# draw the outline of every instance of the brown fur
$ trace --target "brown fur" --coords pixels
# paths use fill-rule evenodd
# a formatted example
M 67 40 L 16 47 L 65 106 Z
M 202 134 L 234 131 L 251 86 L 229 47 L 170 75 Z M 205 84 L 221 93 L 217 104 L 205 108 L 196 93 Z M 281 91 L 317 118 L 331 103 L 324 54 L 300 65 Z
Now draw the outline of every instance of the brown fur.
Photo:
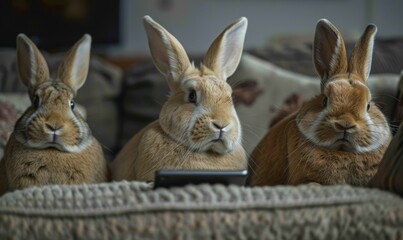
M 287 184 L 294 185 L 312 183 L 318 183 L 327 185 L 334 184 L 349 184 L 361 186 L 365 186 L 376 172 L 380 162 L 380 158 L 389 144 L 386 143 L 376 150 L 365 154 L 358 154 L 350 152 L 336 151 L 323 147 L 319 147 L 308 140 L 299 132 L 295 123 L 296 113 L 294 113 L 276 125 L 270 131 L 261 141 L 253 152 L 250 158 L 251 174 L 250 184 L 256 186 Z
M 39 186 L 49 184 L 73 184 L 105 182 L 108 178 L 108 171 L 101 147 L 97 140 L 93 137 L 87 124 L 77 109 L 72 108 L 72 101 L 78 89 L 84 84 L 88 69 L 89 53 L 91 39 L 87 34 L 75 44 L 59 68 L 58 78 L 54 80 L 49 78 L 49 72 L 46 62 L 37 48 L 26 36 L 21 34 L 17 39 L 17 54 L 19 75 L 22 82 L 27 86 L 32 104 L 17 121 L 13 133 L 6 145 L 4 158 L 0 162 L 0 195 L 6 191 L 34 186 Z
M 305 183 L 366 185 L 376 171 L 383 155 L 391 139 L 391 134 L 386 119 L 378 108 L 371 102 L 371 95 L 365 83 L 369 73 L 373 39 L 376 29 L 372 24 L 366 30 L 354 49 L 349 64 L 347 58 L 343 41 L 337 29 L 328 20 L 321 20 L 318 24 L 315 37 L 314 52 L 314 61 L 318 72 L 322 79 L 322 94 L 315 97 L 303 105 L 299 111 L 290 115 L 272 128 L 261 141 L 253 152 L 250 158 L 250 176 L 249 181 L 251 185 L 303 184 Z
M 246 19 L 239 20 L 224 31 L 214 42 L 206 55 L 204 63 L 198 68 L 191 64 L 185 51 L 179 42 L 161 26 L 148 17 L 144 21 L 153 60 L 157 68 L 166 78 L 172 91 L 170 97 L 163 106 L 158 120 L 152 123 L 135 135 L 124 147 L 111 164 L 112 179 L 117 180 L 125 179 L 129 180 L 152 181 L 156 170 L 162 169 L 225 170 L 246 168 L 246 156 L 241 144 L 241 130 L 231 97 L 232 93 L 231 87 L 226 83 L 226 78 L 232 74 L 239 63 L 246 27 Z M 197 103 L 189 102 L 187 97 L 193 90 L 197 95 Z M 224 51 L 228 46 L 236 48 Z M 218 134 L 218 129 L 226 129 Z M 231 31 L 231 37 L 227 36 L 228 31 Z M 231 45 L 227 43 L 234 41 Z
M 51 148 L 36 150 L 26 147 L 17 140 L 14 135 L 11 135 L 5 150 L 5 157 L 2 161 L 5 165 L 7 180 L 7 185 L 9 190 L 18 189 L 34 186 L 38 186 L 52 184 L 70 184 L 97 183 L 107 181 L 107 170 L 101 147 L 95 138 L 92 144 L 82 152 L 76 153 L 63 152 L 55 148 Z
M 377 172 L 374 176 L 370 181 L 368 185 L 371 187 L 379 188 L 385 190 L 392 191 L 403 196 L 403 183 L 402 179 L 403 171 L 403 160 L 402 162 L 403 154 L 403 147 L 402 149 L 403 141 L 403 124 L 401 124 L 397 132 L 394 136 L 382 159 Z

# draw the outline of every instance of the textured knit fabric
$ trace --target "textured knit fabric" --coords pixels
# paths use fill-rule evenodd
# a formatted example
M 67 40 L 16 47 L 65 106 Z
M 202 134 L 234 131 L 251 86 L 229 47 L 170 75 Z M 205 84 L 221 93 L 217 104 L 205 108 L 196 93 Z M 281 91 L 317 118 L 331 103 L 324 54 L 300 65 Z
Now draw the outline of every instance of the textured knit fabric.
M 217 239 L 391 239 L 403 239 L 403 199 L 390 193 L 374 189 L 355 188 L 348 186 L 314 186 L 249 188 L 232 186 L 228 187 L 218 185 L 214 186 L 204 185 L 179 188 L 152 190 L 147 184 L 135 182 L 120 182 L 107 184 L 71 186 L 51 186 L 21 190 L 6 194 L 0 200 L 0 239 Z

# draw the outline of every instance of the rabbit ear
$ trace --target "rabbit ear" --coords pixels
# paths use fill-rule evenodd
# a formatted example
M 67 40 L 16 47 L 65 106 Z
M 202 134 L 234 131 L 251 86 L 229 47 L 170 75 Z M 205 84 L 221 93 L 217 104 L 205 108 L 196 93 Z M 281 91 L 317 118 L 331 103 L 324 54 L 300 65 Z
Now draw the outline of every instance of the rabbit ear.
M 348 72 L 355 73 L 362 77 L 365 82 L 368 78 L 370 73 L 372 60 L 374 40 L 377 31 L 377 27 L 373 24 L 369 24 L 366 28 L 363 34 L 352 50 L 348 68 Z
M 17 37 L 17 69 L 19 77 L 22 81 L 28 88 L 32 90 L 36 86 L 43 82 L 47 81 L 49 78 L 49 70 L 46 62 L 43 56 L 40 52 L 36 46 L 27 36 L 23 34 L 19 34 Z
M 70 50 L 64 60 L 61 64 L 58 69 L 58 78 L 70 87 L 72 88 L 75 94 L 79 88 L 84 84 L 88 73 L 90 57 L 91 41 L 91 37 L 89 34 L 85 34 Z
M 313 52 L 313 58 L 316 70 L 320 76 L 322 80 L 322 87 L 326 80 L 339 73 L 345 73 L 347 70 L 347 58 L 345 46 L 344 42 L 339 32 L 335 26 L 331 22 L 326 19 L 322 19 L 317 23 L 314 41 Z
M 231 76 L 235 71 L 239 63 L 242 53 L 245 36 L 248 24 L 247 18 L 243 17 L 232 24 L 225 29 L 214 41 L 208 50 L 204 58 L 204 65 L 211 69 L 216 73 L 224 80 Z
M 176 38 L 169 33 L 169 32 L 156 22 L 149 16 L 144 16 L 143 21 L 145 30 L 147 34 L 149 46 L 153 61 L 158 70 L 167 78 L 169 83 L 177 81 L 179 76 L 188 68 L 191 64 L 188 57 L 186 52 L 183 47 Z

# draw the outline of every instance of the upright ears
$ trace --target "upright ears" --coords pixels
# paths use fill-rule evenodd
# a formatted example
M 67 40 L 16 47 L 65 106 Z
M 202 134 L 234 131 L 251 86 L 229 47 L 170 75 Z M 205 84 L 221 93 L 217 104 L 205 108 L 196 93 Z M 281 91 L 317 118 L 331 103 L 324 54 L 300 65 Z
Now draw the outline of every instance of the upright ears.
M 235 71 L 240 61 L 243 49 L 244 41 L 248 23 L 247 19 L 243 17 L 230 25 L 217 37 L 209 48 L 204 58 L 204 63 L 207 67 L 211 69 L 217 74 L 224 80 L 231 76 Z
M 329 21 L 325 19 L 321 19 L 317 24 L 314 41 L 313 52 L 313 58 L 316 69 L 322 80 L 323 85 L 330 78 L 339 73 L 354 73 L 360 76 L 362 81 L 364 82 L 368 79 L 371 67 L 374 38 L 377 30 L 376 26 L 372 24 L 368 25 L 361 37 L 353 49 L 350 59 L 347 63 L 347 56 L 344 42 L 337 28 Z
M 73 89 L 75 94 L 80 87 L 84 84 L 88 73 L 90 57 L 91 41 L 91 37 L 89 34 L 85 34 L 69 51 L 66 56 L 64 60 L 60 65 L 58 69 L 58 78 Z
M 30 91 L 38 85 L 48 80 L 49 78 L 49 70 L 46 62 L 43 56 L 38 49 L 34 43 L 24 34 L 19 34 L 16 41 L 17 49 L 17 70 L 20 78 L 23 83 L 27 86 Z
M 155 65 L 162 74 L 167 77 L 169 83 L 178 81 L 178 78 L 191 64 L 185 50 L 178 40 L 160 25 L 154 21 L 150 16 L 144 16 L 144 25 L 147 35 L 151 54 Z M 240 19 L 225 29 L 217 38 L 210 47 L 204 59 L 204 64 L 215 72 L 225 81 L 228 77 L 233 74 L 236 68 L 239 63 L 243 47 L 244 40 L 247 27 L 247 18 L 241 18 Z
M 164 28 L 156 22 L 149 16 L 144 16 L 143 21 L 144 26 L 147 36 L 150 50 L 153 61 L 156 67 L 168 80 L 170 87 L 172 83 L 177 82 L 179 77 L 191 64 L 187 54 L 183 47 L 176 38 L 172 35 Z
M 49 80 L 49 70 L 46 61 L 33 42 L 24 34 L 19 34 L 17 37 L 17 63 L 18 73 L 21 80 L 29 89 L 31 91 L 38 85 L 48 80 Z M 90 35 L 86 34 L 72 47 L 58 69 L 58 78 L 70 87 L 72 88 L 75 93 L 84 83 L 87 76 L 89 64 L 91 40 Z

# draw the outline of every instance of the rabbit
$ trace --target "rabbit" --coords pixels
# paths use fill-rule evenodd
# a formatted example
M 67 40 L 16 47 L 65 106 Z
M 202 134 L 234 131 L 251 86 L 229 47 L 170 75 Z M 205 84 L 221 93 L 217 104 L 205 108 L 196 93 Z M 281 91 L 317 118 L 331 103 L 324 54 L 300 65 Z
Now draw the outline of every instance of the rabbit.
M 241 144 L 241 126 L 231 98 L 232 90 L 225 80 L 235 72 L 240 60 L 247 27 L 247 19 L 243 17 L 229 26 L 217 37 L 208 50 L 200 67 L 196 67 L 189 59 L 184 49 L 177 39 L 149 16 L 144 16 L 143 21 L 154 65 L 167 80 L 171 93 L 167 101 L 163 105 L 159 115 L 159 119 L 151 123 L 133 136 L 117 155 L 111 165 L 112 180 L 134 180 L 152 182 L 156 170 L 163 169 L 212 170 L 238 170 L 247 168 L 247 159 L 246 154 Z
M 74 98 L 78 90 L 85 82 L 89 66 L 91 39 L 90 35 L 86 34 L 76 43 L 59 66 L 56 79 L 51 79 L 46 61 L 33 42 L 25 34 L 18 34 L 17 39 L 17 68 L 20 80 L 27 86 L 30 99 L 32 104 L 16 122 L 14 130 L 9 139 L 6 146 L 4 156 L 0 163 L 1 182 L 0 187 L 2 194 L 6 191 L 50 184 L 79 184 L 104 182 L 108 180 L 108 173 L 107 164 L 101 147 L 97 140 L 93 137 L 89 126 L 75 107 Z
M 403 153 L 402 143 L 403 137 L 403 123 L 401 123 L 397 131 L 388 147 L 383 156 L 382 160 L 376 173 L 369 183 L 369 187 L 378 188 L 383 190 L 387 190 L 398 194 L 403 197 Z
M 391 133 L 387 120 L 377 106 L 371 102 L 371 94 L 366 84 L 370 73 L 374 39 L 377 29 L 375 25 L 369 24 L 355 46 L 348 61 L 344 42 L 339 31 L 331 22 L 325 19 L 321 19 L 317 22 L 313 48 L 313 59 L 316 70 L 321 79 L 321 94 L 304 103 L 301 108 L 278 123 L 266 134 L 253 151 L 249 159 L 249 173 L 248 184 L 253 186 L 285 184 L 289 185 L 308 184 L 318 185 L 347 184 L 358 186 L 365 186 L 376 172 L 382 157 L 391 139 Z

